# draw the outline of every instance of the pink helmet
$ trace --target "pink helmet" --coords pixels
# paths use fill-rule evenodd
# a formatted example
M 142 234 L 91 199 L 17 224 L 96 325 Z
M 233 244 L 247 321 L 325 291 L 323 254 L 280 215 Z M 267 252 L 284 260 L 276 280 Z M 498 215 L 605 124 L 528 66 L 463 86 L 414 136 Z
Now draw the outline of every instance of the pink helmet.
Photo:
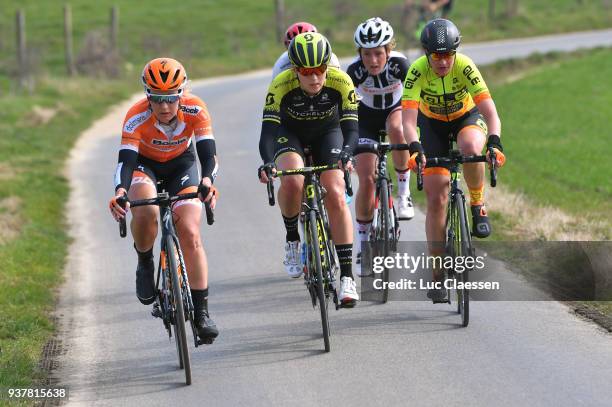
M 307 22 L 298 22 L 289 26 L 286 31 L 284 43 L 287 48 L 292 39 L 296 36 L 302 33 L 309 32 L 318 32 L 315 26 Z

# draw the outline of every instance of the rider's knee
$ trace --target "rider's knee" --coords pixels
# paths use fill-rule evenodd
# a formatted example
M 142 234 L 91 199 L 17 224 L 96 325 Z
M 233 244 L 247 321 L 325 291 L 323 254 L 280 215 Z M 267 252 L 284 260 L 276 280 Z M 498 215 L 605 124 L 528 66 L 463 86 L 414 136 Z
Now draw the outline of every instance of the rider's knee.
M 448 198 L 447 194 L 428 194 L 427 199 L 427 208 L 428 212 L 443 212 L 446 210 L 446 206 Z
M 179 235 L 181 246 L 184 250 L 196 250 L 200 248 L 202 244 L 201 239 L 199 227 L 198 225 L 187 225 L 179 230 Z
M 303 180 L 298 177 L 291 176 L 282 178 L 281 185 L 283 192 L 289 195 L 294 196 L 300 196 L 302 190 L 303 184 Z
M 157 227 L 157 213 L 153 207 L 149 206 L 145 206 L 136 208 L 131 209 L 133 222 L 137 224 L 144 225 L 149 225 L 152 227 Z

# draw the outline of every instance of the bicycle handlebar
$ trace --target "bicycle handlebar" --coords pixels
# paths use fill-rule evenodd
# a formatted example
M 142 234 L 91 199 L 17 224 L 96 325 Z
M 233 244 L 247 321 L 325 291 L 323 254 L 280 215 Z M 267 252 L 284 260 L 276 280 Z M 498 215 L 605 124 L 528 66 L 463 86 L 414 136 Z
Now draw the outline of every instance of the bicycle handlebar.
M 183 200 L 198 198 L 198 195 L 207 196 L 210 188 L 200 184 L 198 187 L 198 192 L 187 193 L 174 196 L 170 196 L 167 192 L 158 193 L 157 197 L 139 200 L 130 201 L 127 197 L 121 197 L 116 200 L 124 209 L 127 202 L 130 202 L 130 207 L 134 207 L 152 205 L 170 205 L 175 202 Z M 205 202 L 205 207 L 207 222 L 208 226 L 214 224 L 214 212 L 210 206 L 210 202 Z M 124 216 L 119 223 L 120 235 L 123 239 L 127 234 L 126 220 Z
M 328 170 L 339 169 L 338 164 L 329 164 L 327 165 L 307 167 L 278 171 L 273 174 L 267 174 L 268 178 L 267 187 L 269 206 L 275 206 L 274 189 L 273 178 L 294 175 L 306 175 L 316 173 L 320 173 Z M 348 171 L 344 171 L 345 188 L 349 196 L 353 196 L 352 183 L 351 184 L 350 174 Z
M 434 166 L 442 164 L 460 164 L 482 162 L 487 162 L 486 155 L 476 155 L 466 156 L 459 155 L 451 157 L 439 157 L 427 158 L 427 163 Z M 488 151 L 490 155 L 491 159 L 490 172 L 490 183 L 491 187 L 495 187 L 497 182 L 496 177 L 497 172 L 496 163 L 496 155 L 493 148 L 489 148 Z
M 390 151 L 394 151 L 409 150 L 409 144 L 400 144 L 378 143 L 375 142 L 370 144 L 359 144 L 355 149 L 354 154 L 364 153 L 385 154 Z

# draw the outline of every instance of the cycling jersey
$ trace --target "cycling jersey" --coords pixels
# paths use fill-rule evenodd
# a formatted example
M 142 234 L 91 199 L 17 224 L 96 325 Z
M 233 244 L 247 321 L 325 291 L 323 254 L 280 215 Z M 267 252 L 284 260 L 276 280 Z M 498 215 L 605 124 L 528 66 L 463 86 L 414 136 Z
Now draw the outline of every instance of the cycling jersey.
M 288 57 L 288 53 L 286 50 L 277 60 L 274 65 L 273 69 L 272 78 L 273 80 L 279 74 L 284 71 L 293 67 Z M 332 53 L 328 66 L 337 67 L 335 68 L 340 68 L 340 64 L 337 56 L 333 53 Z
M 461 117 L 472 109 L 476 103 L 491 97 L 487 87 L 481 75 L 476 66 L 470 58 L 462 54 L 457 53 L 451 71 L 442 78 L 436 75 L 430 65 L 426 55 L 417 59 L 410 67 L 404 82 L 404 89 L 402 99 L 402 109 L 419 109 L 421 113 L 430 118 L 442 121 L 451 121 Z
M 387 109 L 397 104 L 401 99 L 403 90 L 402 85 L 408 71 L 409 64 L 407 58 L 400 52 L 392 51 L 386 64 L 382 72 L 373 76 L 369 74 L 360 57 L 356 57 L 351 63 L 347 69 L 347 73 L 351 78 L 359 96 L 361 97 L 360 103 L 370 108 L 377 109 Z
M 303 134 L 317 134 L 322 133 L 333 127 L 341 126 L 344 142 L 344 146 L 351 151 L 354 149 L 358 136 L 358 128 L 357 99 L 354 88 L 349 76 L 337 68 L 329 67 L 326 74 L 326 79 L 320 92 L 314 96 L 309 96 L 301 89 L 297 75 L 293 70 L 287 70 L 278 75 L 270 84 L 263 113 L 262 127 L 260 141 L 260 153 L 264 162 L 270 162 L 274 156 L 274 146 L 281 124 L 284 128 Z
M 128 190 L 131 182 L 132 173 L 139 156 L 161 163 L 167 162 L 179 156 L 187 150 L 192 144 L 192 136 L 194 136 L 203 176 L 208 176 L 213 182 L 217 171 L 215 156 L 215 145 L 210 116 L 204 103 L 198 96 L 187 94 L 181 97 L 178 111 L 174 122 L 170 125 L 160 124 L 153 113 L 146 98 L 142 99 L 129 109 L 124 120 L 118 166 L 115 176 L 115 189 L 122 187 Z

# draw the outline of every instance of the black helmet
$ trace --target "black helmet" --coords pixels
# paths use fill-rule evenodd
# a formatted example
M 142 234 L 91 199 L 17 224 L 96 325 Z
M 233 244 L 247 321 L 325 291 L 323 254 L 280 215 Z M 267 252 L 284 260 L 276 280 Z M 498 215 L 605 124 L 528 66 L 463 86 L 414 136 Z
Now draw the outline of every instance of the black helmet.
M 420 41 L 422 46 L 428 54 L 433 52 L 446 53 L 456 50 L 460 43 L 461 39 L 459 31 L 455 24 L 448 20 L 439 18 L 428 22 L 423 29 L 420 36 Z

